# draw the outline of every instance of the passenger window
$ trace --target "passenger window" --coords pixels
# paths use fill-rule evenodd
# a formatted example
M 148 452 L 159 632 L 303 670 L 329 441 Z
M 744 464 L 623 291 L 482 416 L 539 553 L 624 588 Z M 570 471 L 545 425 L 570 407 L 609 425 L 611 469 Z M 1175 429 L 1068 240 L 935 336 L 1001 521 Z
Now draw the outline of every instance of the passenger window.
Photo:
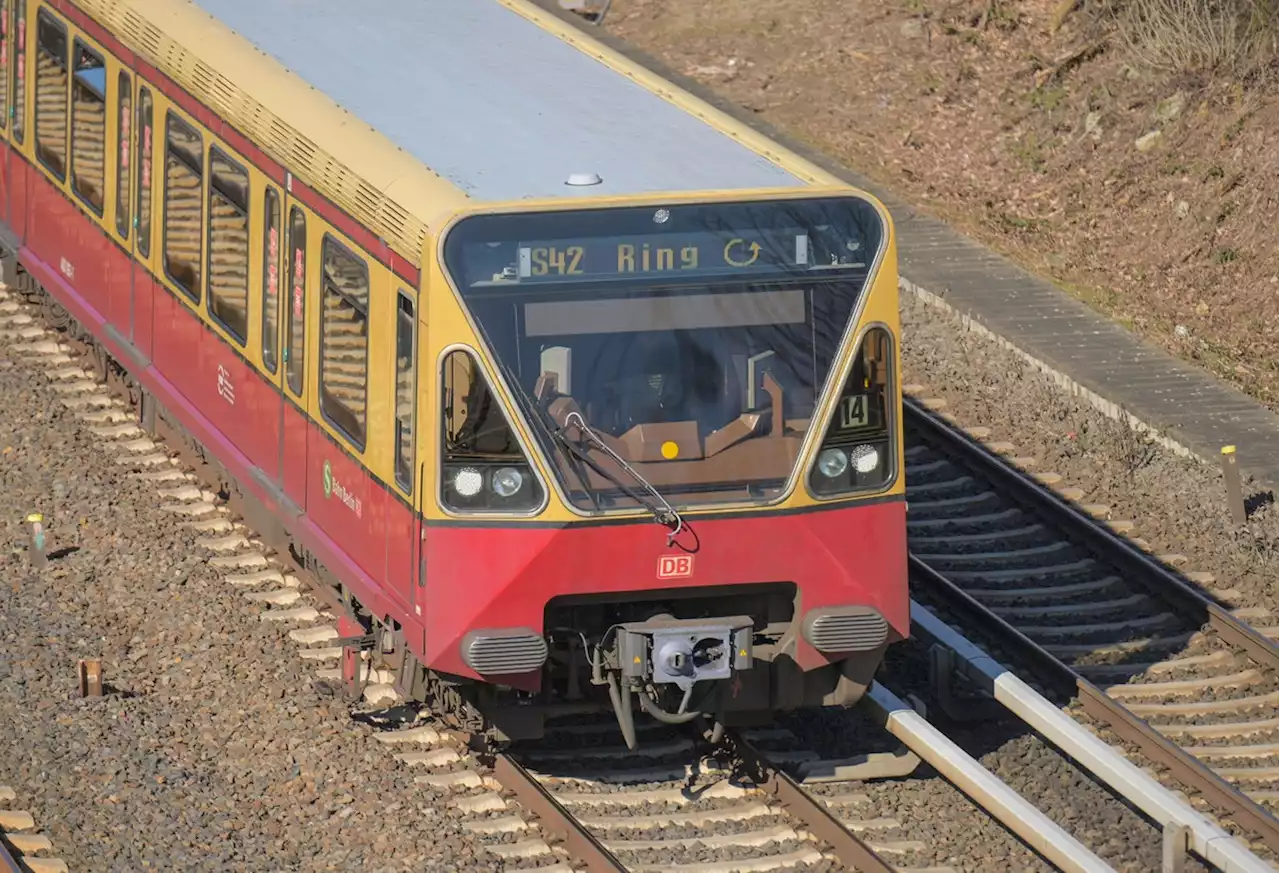
M 7 0 L 0 0 L 0 129 L 7 127 L 10 72 L 10 38 L 11 20 Z
M 243 345 L 247 336 L 249 265 L 249 229 L 248 200 L 249 178 L 246 170 L 217 148 L 210 149 L 209 223 L 208 228 L 208 280 L 210 313 Z
M 72 111 L 71 174 L 73 191 L 100 217 L 105 209 L 106 142 L 106 71 L 103 58 L 77 40 L 75 44 L 74 77 L 72 91 Z
M 127 73 L 122 71 L 118 77 L 117 91 L 118 95 L 117 170 L 116 194 L 117 198 L 115 211 L 117 232 L 124 239 L 128 239 L 130 224 L 130 187 L 132 120 L 132 101 L 131 78 Z
M 67 143 L 67 95 L 68 89 L 67 62 L 67 36 L 65 27 L 42 9 L 38 16 L 37 87 L 35 112 L 36 152 L 41 163 L 60 180 L 65 180 Z
M 17 144 L 23 143 L 25 130 L 26 56 L 26 21 L 25 16 L 26 0 L 13 0 L 13 15 L 15 39 L 11 79 L 13 92 L 12 111 L 12 141 Z
M 167 119 L 163 230 L 163 249 L 164 269 L 169 278 L 197 304 L 201 298 L 201 274 L 203 151 L 202 138 L 192 127 L 169 112 Z
M 138 252 L 144 258 L 149 256 L 151 236 L 152 186 L 153 160 L 153 112 L 152 99 L 148 88 L 140 86 L 138 110 L 138 146 L 136 150 L 139 156 L 138 190 L 136 227 Z
M 366 262 L 326 235 L 322 252 L 322 280 L 320 402 L 322 413 L 360 449 L 364 449 L 367 401 L 369 272 Z
M 402 291 L 397 298 L 395 405 L 395 478 L 401 488 L 411 494 L 413 490 L 415 388 L 415 342 L 416 326 L 413 301 Z
M 304 389 L 305 357 L 305 287 L 306 265 L 306 231 L 305 216 L 299 208 L 292 207 L 290 217 L 290 253 L 291 299 L 288 307 L 287 330 L 287 345 L 285 351 L 286 377 L 290 389 L 294 395 L 301 397 Z
M 264 365 L 271 374 L 276 373 L 278 336 L 280 227 L 281 218 L 279 195 L 274 188 L 268 187 L 264 195 L 264 255 L 262 331 L 262 357 Z

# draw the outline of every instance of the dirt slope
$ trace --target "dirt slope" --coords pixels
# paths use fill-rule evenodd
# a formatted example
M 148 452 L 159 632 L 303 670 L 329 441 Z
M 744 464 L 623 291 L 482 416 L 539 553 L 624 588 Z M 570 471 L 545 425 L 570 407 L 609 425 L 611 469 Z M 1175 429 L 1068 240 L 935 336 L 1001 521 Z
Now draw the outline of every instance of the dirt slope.
M 1250 85 L 1235 75 L 1177 75 L 1138 65 L 1121 38 L 1094 15 L 1077 12 L 1052 36 L 1048 28 L 1060 0 L 907 0 L 901 5 L 859 0 L 615 0 L 604 29 L 1009 256 L 1160 345 L 1215 372 L 1276 409 L 1277 399 L 1277 95 L 1273 65 Z

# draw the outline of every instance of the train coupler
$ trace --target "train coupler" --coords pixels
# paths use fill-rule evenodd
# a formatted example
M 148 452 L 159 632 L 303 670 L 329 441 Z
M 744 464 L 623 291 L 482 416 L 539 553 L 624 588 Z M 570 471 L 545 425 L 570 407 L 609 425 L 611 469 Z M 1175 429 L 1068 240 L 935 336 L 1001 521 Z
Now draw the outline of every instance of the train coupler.
M 703 620 L 655 619 L 621 625 L 617 635 L 620 670 L 624 678 L 646 680 L 656 685 L 673 684 L 686 692 L 681 714 L 688 703 L 688 692 L 696 682 L 729 679 L 734 671 L 751 668 L 753 623 L 748 616 L 707 621 Z
M 749 616 L 735 616 L 715 619 L 676 619 L 664 617 L 618 625 L 611 661 L 617 666 L 605 678 L 622 733 L 629 748 L 635 749 L 635 732 L 632 701 L 633 694 L 644 712 L 660 722 L 676 725 L 685 724 L 704 716 L 719 720 L 714 714 L 720 707 L 718 690 L 736 672 L 752 668 L 752 639 L 755 625 Z

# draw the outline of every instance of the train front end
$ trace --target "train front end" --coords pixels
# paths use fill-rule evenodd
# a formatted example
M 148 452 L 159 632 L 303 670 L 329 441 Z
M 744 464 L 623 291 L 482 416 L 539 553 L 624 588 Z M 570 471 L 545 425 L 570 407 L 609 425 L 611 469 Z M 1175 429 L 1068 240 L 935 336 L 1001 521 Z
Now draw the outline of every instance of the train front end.
M 667 723 L 757 724 L 786 709 L 855 703 L 865 691 L 889 643 L 906 635 L 909 624 L 896 336 L 898 331 L 896 255 L 888 213 L 874 200 L 846 190 L 761 195 L 749 201 L 647 203 L 468 215 L 450 225 L 440 247 L 442 274 L 456 294 L 457 312 L 429 312 L 443 421 L 435 480 L 440 517 L 428 521 L 425 538 L 425 666 L 505 739 L 539 737 L 548 715 L 612 708 L 628 745 L 635 746 L 634 718 L 642 712 Z

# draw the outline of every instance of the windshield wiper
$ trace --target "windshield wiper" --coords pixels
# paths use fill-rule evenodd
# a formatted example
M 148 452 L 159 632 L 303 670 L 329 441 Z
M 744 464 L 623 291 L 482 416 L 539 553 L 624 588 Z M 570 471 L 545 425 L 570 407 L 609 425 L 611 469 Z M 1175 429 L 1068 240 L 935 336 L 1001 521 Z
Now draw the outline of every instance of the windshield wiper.
M 668 545 L 675 540 L 684 527 L 683 519 L 658 490 L 613 450 L 587 425 L 583 416 L 577 411 L 570 412 L 565 418 L 565 427 L 572 423 L 589 441 L 608 455 L 656 500 L 651 500 L 627 487 L 608 471 L 590 459 L 564 432 L 543 408 L 541 403 L 526 391 L 507 364 L 495 355 L 494 360 L 519 404 L 526 409 L 526 417 L 536 424 L 560 449 L 596 510 L 602 509 L 599 499 L 582 467 L 586 465 L 616 486 L 627 496 L 649 512 L 657 522 L 668 528 Z
M 674 541 L 685 525 L 681 516 L 655 487 L 600 438 L 588 425 L 580 412 L 572 411 L 565 416 L 565 426 L 573 425 L 592 443 L 608 455 L 653 497 L 654 501 L 646 500 L 635 494 L 599 469 L 598 465 L 592 464 L 592 467 L 618 485 L 621 489 L 652 514 L 657 522 L 668 527 L 668 544 Z
M 560 451 L 596 510 L 601 510 L 598 498 L 591 486 L 587 475 L 581 468 L 583 463 L 591 464 L 561 431 L 554 421 L 548 421 L 549 417 L 538 401 L 524 388 L 507 363 L 496 354 L 491 357 L 499 369 L 518 404 L 525 412 L 526 418 L 549 439 Z

